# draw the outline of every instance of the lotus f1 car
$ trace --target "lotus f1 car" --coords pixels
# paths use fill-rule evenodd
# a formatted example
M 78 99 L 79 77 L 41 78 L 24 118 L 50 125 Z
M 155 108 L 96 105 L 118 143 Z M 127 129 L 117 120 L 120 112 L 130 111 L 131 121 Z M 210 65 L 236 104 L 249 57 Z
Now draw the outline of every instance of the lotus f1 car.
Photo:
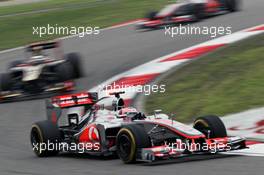
M 229 12 L 233 12 L 238 10 L 239 6 L 239 0 L 178 0 L 177 3 L 172 4 L 168 5 L 158 12 L 151 12 L 147 14 L 144 21 L 137 24 L 137 28 L 140 29 L 151 29 L 158 28 L 163 26 L 181 23 L 192 22 L 198 21 L 210 16 L 213 16 L 223 14 Z
M 47 101 L 47 109 L 48 119 L 44 121 L 38 122 L 32 125 L 31 132 L 31 142 L 33 149 L 37 156 L 42 157 L 53 156 L 59 153 L 67 152 L 76 153 L 84 153 L 107 156 L 117 154 L 124 163 L 132 163 L 138 161 L 150 162 L 167 159 L 174 159 L 186 156 L 195 155 L 213 154 L 246 148 L 245 139 L 240 137 L 231 137 L 227 136 L 226 129 L 223 123 L 219 117 L 213 115 L 209 116 L 200 117 L 195 120 L 193 127 L 186 125 L 168 117 L 169 116 L 156 110 L 154 115 L 146 116 L 142 113 L 137 111 L 135 108 L 122 106 L 122 97 L 117 100 L 110 97 L 105 97 L 98 100 L 96 93 L 85 92 L 85 93 L 74 94 L 55 97 Z M 113 104 L 108 107 L 107 103 L 113 100 Z
M 48 94 L 52 92 L 59 92 L 73 90 L 74 86 L 73 79 L 81 77 L 80 56 L 75 53 L 71 53 L 64 56 L 61 53 L 58 42 L 53 42 L 48 42 L 38 43 L 32 44 L 26 47 L 27 59 L 23 60 L 17 60 L 10 63 L 8 67 L 8 72 L 0 75 L 0 102 L 23 98 L 32 97 L 33 95 Z M 50 49 L 54 49 L 54 57 L 49 56 L 43 52 Z

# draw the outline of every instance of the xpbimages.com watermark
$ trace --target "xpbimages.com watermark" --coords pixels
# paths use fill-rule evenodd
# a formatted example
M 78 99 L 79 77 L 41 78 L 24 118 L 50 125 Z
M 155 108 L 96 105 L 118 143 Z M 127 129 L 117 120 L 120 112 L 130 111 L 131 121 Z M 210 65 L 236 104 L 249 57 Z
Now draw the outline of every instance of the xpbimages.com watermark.
M 52 151 L 69 152 L 73 152 L 84 153 L 88 152 L 99 151 L 100 149 L 100 143 L 98 142 L 93 143 L 91 142 L 79 143 L 75 143 L 55 142 L 50 142 L 48 139 L 47 143 L 33 143 L 32 147 L 33 151 L 41 153 L 45 151 Z M 198 152 L 203 151 L 213 153 L 214 153 L 233 150 L 230 144 L 226 143 L 209 143 L 211 144 L 205 143 L 186 143 L 181 141 L 183 140 L 177 140 L 179 141 L 173 143 L 169 143 L 165 142 L 164 146 L 165 146 L 166 151 L 174 153 L 180 152 L 187 151 L 193 152 L 198 151 Z
M 157 85 L 153 84 L 139 85 L 129 85 L 121 83 L 117 83 L 113 82 L 115 83 L 108 85 L 99 85 L 99 89 L 108 92 L 106 93 L 110 93 L 115 91 L 124 90 L 128 93 L 132 92 L 133 93 L 142 93 L 147 96 L 152 94 L 153 93 L 165 93 L 166 89 L 166 85 L 165 84 Z
M 201 26 L 203 27 L 197 26 L 189 25 L 184 25 L 180 24 L 179 26 L 173 27 L 165 27 L 165 34 L 166 36 L 175 37 L 182 35 L 208 35 L 212 38 L 214 38 L 218 36 L 228 35 L 232 34 L 232 27 L 227 27 L 219 26 L 221 27 L 209 26 L 211 27 L 205 26 Z
M 96 151 L 100 150 L 100 144 L 99 142 L 91 143 L 93 142 L 77 143 L 70 143 L 70 144 L 63 142 L 50 142 L 48 139 L 47 143 L 33 143 L 32 146 L 33 151 L 36 151 L 41 153 L 44 151 L 54 151 L 69 152 L 73 152 L 84 153 L 87 151 Z
M 99 27 L 83 26 L 76 27 L 74 26 L 60 26 L 57 24 L 53 25 L 47 24 L 47 26 L 33 26 L 32 29 L 32 34 L 38 36 L 38 37 L 42 37 L 46 35 L 77 35 L 82 38 L 83 37 L 87 35 L 96 35 L 100 34 L 100 29 Z
M 204 151 L 212 153 L 215 153 L 224 151 L 228 151 L 232 150 L 232 148 L 230 144 L 226 143 L 211 143 L 209 144 L 205 142 L 206 143 L 186 143 L 181 141 L 183 140 L 178 140 L 177 142 L 171 143 L 165 143 L 165 149 L 172 152 L 177 152 L 185 150 L 185 151 L 187 150 L 191 152 L 200 151 Z

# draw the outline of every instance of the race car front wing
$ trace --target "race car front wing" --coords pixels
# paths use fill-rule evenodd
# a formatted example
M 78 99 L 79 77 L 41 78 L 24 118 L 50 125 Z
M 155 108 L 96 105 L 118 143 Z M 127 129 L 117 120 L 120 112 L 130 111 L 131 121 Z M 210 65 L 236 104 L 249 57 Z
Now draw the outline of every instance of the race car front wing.
M 208 139 L 204 144 L 199 146 L 198 143 L 192 144 L 188 146 L 179 145 L 179 143 L 173 144 L 173 146 L 169 145 L 156 146 L 149 148 L 143 148 L 138 150 L 137 159 L 137 161 L 150 162 L 159 161 L 157 160 L 175 159 L 192 155 L 201 155 L 216 154 L 222 152 L 228 152 L 234 150 L 246 149 L 246 139 L 242 137 L 236 137 L 230 137 L 220 138 Z

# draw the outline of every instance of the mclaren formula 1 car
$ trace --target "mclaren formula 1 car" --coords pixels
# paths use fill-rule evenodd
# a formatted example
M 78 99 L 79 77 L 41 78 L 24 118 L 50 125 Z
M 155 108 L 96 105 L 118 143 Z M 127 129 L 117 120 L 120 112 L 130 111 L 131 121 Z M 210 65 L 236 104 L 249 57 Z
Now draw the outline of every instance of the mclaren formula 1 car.
M 198 21 L 210 16 L 213 16 L 236 11 L 239 9 L 240 5 L 240 0 L 177 0 L 177 3 L 172 4 L 168 5 L 162 9 L 158 12 L 151 12 L 147 14 L 144 21 L 137 24 L 137 28 L 140 29 L 149 29 L 158 28 L 163 26 L 181 23 L 192 22 Z
M 84 153 L 107 156 L 117 154 L 124 163 L 132 163 L 137 161 L 150 162 L 167 159 L 174 159 L 187 156 L 204 155 L 213 154 L 246 148 L 245 139 L 240 137 L 227 137 L 226 129 L 220 118 L 216 116 L 206 116 L 197 118 L 192 127 L 171 119 L 160 111 L 155 111 L 155 115 L 146 116 L 132 107 L 124 107 L 122 98 L 115 99 L 111 97 L 105 97 L 98 100 L 97 93 L 84 92 L 84 93 L 60 96 L 55 97 L 46 101 L 48 118 L 47 120 L 33 124 L 31 130 L 31 142 L 33 149 L 37 156 L 42 157 L 53 156 L 63 152 L 80 153 Z M 112 105 L 108 105 L 110 103 L 113 99 Z M 119 97 L 119 94 L 113 94 Z
M 58 42 L 49 42 L 37 43 L 29 45 L 26 49 L 27 59 L 14 61 L 9 64 L 7 73 L 0 74 L 0 102 L 10 101 L 11 100 L 32 97 L 36 95 L 44 94 L 48 94 L 52 92 L 59 92 L 73 90 L 74 86 L 73 79 L 81 77 L 80 56 L 75 53 L 71 53 L 64 56 L 61 53 L 60 47 Z M 54 53 L 48 53 L 53 56 L 48 56 L 47 53 L 49 49 L 54 49 Z

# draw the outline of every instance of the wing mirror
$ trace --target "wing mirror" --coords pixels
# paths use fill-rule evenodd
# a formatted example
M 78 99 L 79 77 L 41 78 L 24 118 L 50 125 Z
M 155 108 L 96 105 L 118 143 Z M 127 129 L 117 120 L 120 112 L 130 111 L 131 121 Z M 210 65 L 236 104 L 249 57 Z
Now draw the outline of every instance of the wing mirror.
M 154 117 L 157 118 L 157 115 L 160 114 L 161 114 L 162 110 L 160 109 L 156 110 L 154 110 Z

